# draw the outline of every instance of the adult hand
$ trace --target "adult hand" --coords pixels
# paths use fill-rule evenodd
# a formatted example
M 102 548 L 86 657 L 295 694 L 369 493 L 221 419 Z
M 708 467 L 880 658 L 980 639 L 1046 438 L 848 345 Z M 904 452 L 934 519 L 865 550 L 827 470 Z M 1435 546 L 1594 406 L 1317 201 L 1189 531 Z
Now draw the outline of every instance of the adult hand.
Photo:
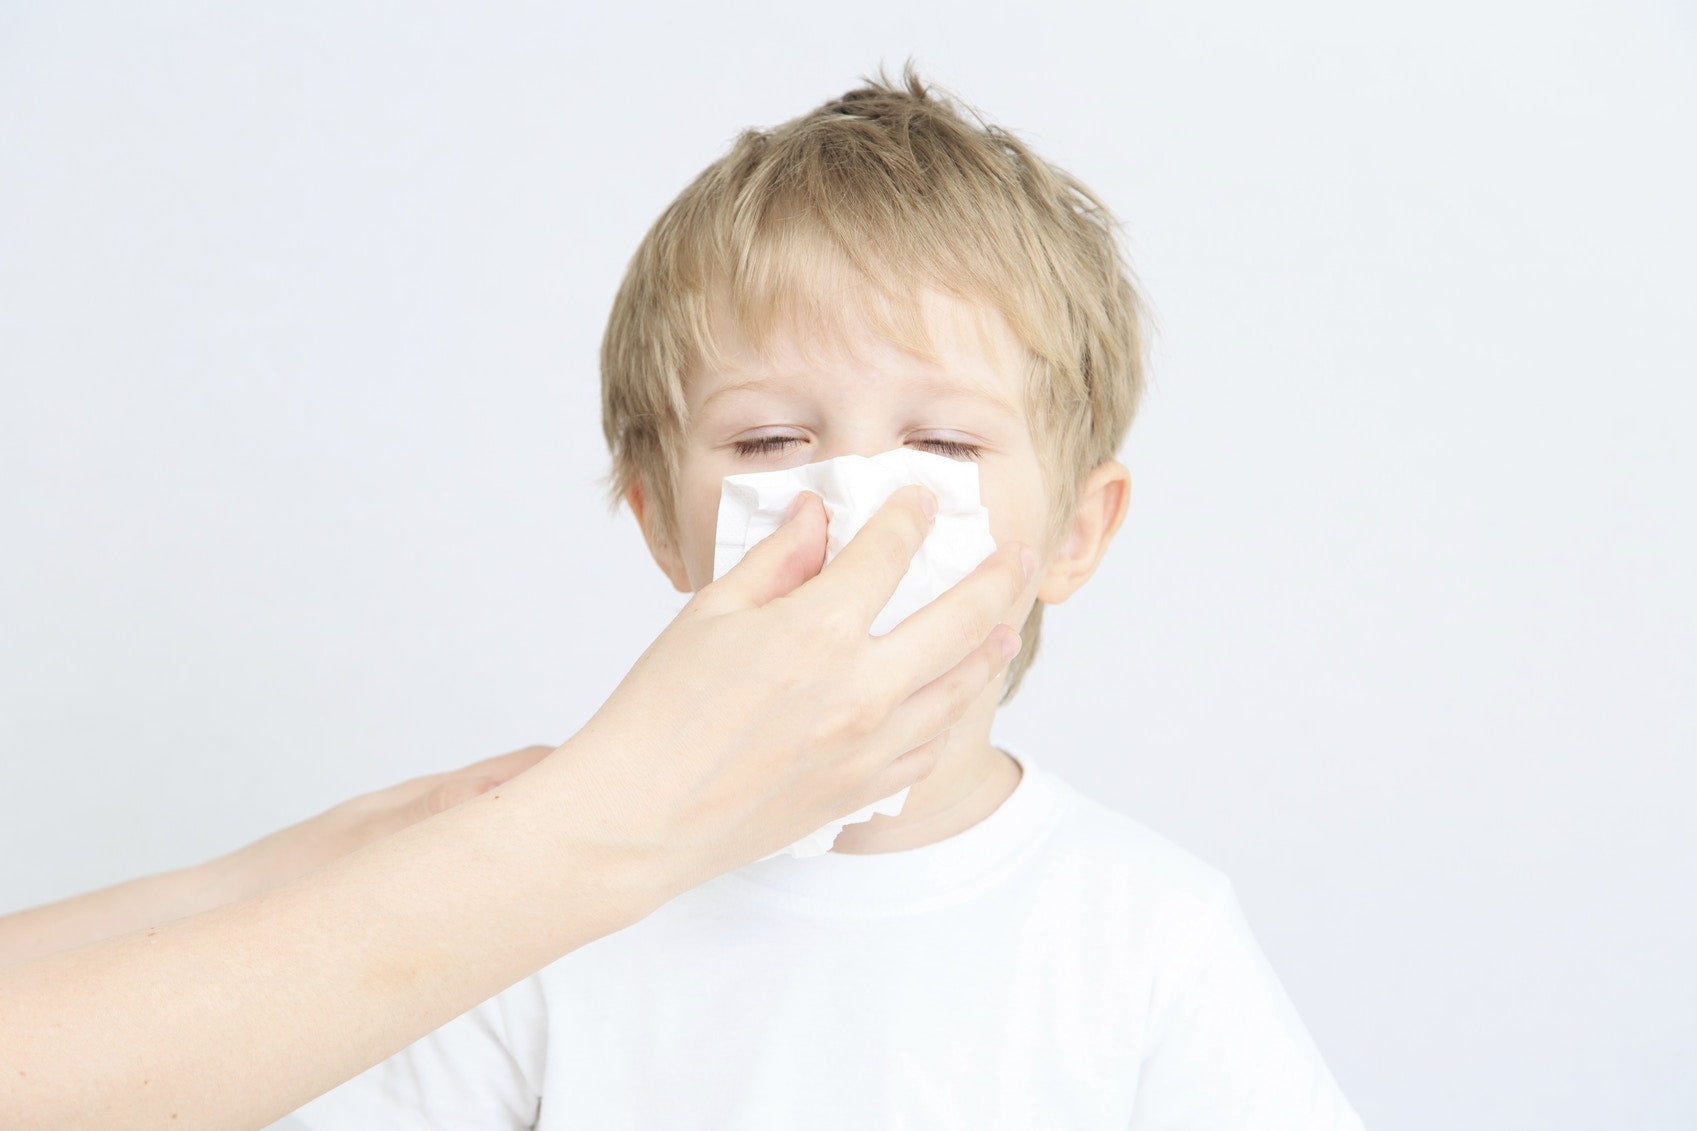
M 1001 548 L 946 594 L 882 637 L 869 636 L 870 626 L 899 583 L 930 527 L 936 504 L 931 492 L 914 486 L 895 493 L 823 572 L 826 516 L 818 496 L 804 493 L 787 521 L 724 576 L 699 590 L 570 745 L 600 746 L 608 752 L 585 766 L 611 836 L 642 856 L 683 868 L 679 890 L 779 849 L 826 823 L 921 780 L 932 769 L 947 729 L 1006 666 L 1020 640 L 1005 623 L 1036 564 L 1029 550 L 1015 543 Z

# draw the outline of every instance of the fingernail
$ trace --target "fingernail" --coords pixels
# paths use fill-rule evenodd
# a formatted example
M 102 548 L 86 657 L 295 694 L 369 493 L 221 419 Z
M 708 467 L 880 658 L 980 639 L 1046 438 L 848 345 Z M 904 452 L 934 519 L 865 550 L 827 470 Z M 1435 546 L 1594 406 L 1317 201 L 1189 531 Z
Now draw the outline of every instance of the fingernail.
M 1021 638 L 1009 627 L 1003 639 L 1002 648 L 1004 662 L 1009 661 L 1019 652 L 1022 643 Z
M 1021 549 L 1020 558 L 1025 580 L 1029 581 L 1034 575 L 1038 564 L 1036 555 L 1028 546 Z
M 804 506 L 809 496 L 809 492 L 801 492 L 792 501 L 784 516 L 783 521 L 787 521 L 797 515 Z
M 939 506 L 938 501 L 934 493 L 928 489 L 920 487 L 920 502 L 927 519 L 935 519 Z

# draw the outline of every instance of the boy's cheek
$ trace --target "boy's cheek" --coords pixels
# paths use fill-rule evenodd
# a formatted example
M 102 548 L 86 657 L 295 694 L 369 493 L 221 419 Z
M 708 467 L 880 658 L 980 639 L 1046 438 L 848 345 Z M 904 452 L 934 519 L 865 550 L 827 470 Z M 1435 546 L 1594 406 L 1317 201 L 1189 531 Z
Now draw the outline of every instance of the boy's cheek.
M 679 547 L 692 588 L 698 590 L 711 581 L 715 547 L 718 505 L 722 491 L 722 477 L 715 474 L 694 474 L 687 468 L 680 474 L 678 515 Z
M 1041 481 L 1030 482 L 1028 476 L 1009 477 L 986 474 L 981 478 L 981 501 L 988 510 L 991 535 L 999 547 L 1011 541 L 1020 541 L 1031 547 L 1042 559 L 1046 557 L 1047 525 L 1049 517 L 1046 497 Z

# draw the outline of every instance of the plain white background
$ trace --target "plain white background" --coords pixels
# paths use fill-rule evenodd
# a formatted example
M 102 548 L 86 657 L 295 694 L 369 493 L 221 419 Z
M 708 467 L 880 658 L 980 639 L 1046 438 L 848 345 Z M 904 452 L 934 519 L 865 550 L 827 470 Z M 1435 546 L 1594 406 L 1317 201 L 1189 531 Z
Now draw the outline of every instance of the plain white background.
M 1697 1119 L 1697 845 L 1688 811 L 1697 791 L 1697 534 L 1694 511 L 1697 16 L 1675 4 L 934 4 L 851 5 L 6 4 L 0 11 L 0 910 L 212 856 L 362 790 L 529 743 L 567 738 L 681 603 L 648 560 L 632 521 L 603 506 L 595 349 L 624 262 L 661 207 L 744 126 L 779 122 L 908 57 L 1091 185 L 1120 212 L 1160 325 L 1152 392 L 1123 455 L 1136 481 L 1130 520 L 1095 582 L 1049 617 L 1043 653 L 1000 738 L 1229 872 L 1275 967 L 1368 1126 L 1392 1129 L 1690 1128 Z

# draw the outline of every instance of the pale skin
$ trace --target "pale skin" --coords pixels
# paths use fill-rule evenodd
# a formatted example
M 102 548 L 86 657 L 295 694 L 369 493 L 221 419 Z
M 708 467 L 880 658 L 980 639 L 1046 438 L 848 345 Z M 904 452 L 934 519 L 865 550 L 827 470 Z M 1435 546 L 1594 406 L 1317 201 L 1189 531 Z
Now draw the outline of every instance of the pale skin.
M 261 1128 L 578 946 L 636 922 L 682 891 L 776 850 L 834 818 L 927 778 L 950 747 L 949 731 L 996 681 L 1019 644 L 1008 622 L 1038 564 L 1029 549 L 1009 542 L 959 585 L 884 638 L 866 632 L 925 535 L 935 501 L 918 488 L 899 491 L 832 565 L 822 570 L 826 519 L 817 499 L 806 495 L 796 513 L 728 575 L 698 591 L 587 725 L 552 753 L 514 752 L 530 767 L 479 793 L 512 764 L 456 777 L 443 797 L 427 800 L 443 781 L 408 789 L 361 811 L 287 831 L 228 874 L 259 887 L 296 870 L 290 859 L 335 856 L 280 885 L 184 918 L 171 897 L 153 903 L 156 925 L 107 938 L 111 925 L 149 918 L 145 890 L 114 896 L 104 923 L 98 898 L 73 908 L 68 928 L 38 915 L 29 937 L 93 935 L 101 940 L 0 967 L 0 1124 L 10 1129 Z M 335 852 L 370 834 L 369 843 L 341 856 Z
M 456 771 L 417 778 L 351 800 L 210 862 L 134 880 L 0 917 L 0 968 L 192 915 L 268 891 L 370 843 L 498 786 L 542 759 L 555 747 L 536 745 L 481 761 Z
M 921 357 L 880 337 L 862 320 L 848 316 L 833 338 L 780 325 L 759 350 L 722 314 L 713 326 L 724 364 L 692 367 L 684 383 L 690 422 L 678 456 L 677 528 L 664 529 L 640 485 L 628 497 L 657 563 L 680 592 L 694 592 L 712 580 L 716 513 L 723 477 L 909 447 L 976 461 L 993 537 L 999 545 L 1019 541 L 1037 550 L 1038 567 L 1020 595 L 1009 623 L 1020 626 L 1035 601 L 1062 604 L 1092 576 L 1126 515 L 1130 474 L 1118 461 L 1106 460 L 1086 475 L 1071 514 L 1062 516 L 1043 476 L 1044 455 L 1036 446 L 1025 407 L 1028 353 L 998 312 L 930 293 L 921 310 L 934 357 Z M 1020 766 L 989 741 L 1003 680 L 999 678 L 979 695 L 941 749 L 936 770 L 912 789 L 899 816 L 882 815 L 844 828 L 831 850 L 856 854 L 892 852 L 937 842 L 976 824 L 1006 800 L 1020 780 Z

